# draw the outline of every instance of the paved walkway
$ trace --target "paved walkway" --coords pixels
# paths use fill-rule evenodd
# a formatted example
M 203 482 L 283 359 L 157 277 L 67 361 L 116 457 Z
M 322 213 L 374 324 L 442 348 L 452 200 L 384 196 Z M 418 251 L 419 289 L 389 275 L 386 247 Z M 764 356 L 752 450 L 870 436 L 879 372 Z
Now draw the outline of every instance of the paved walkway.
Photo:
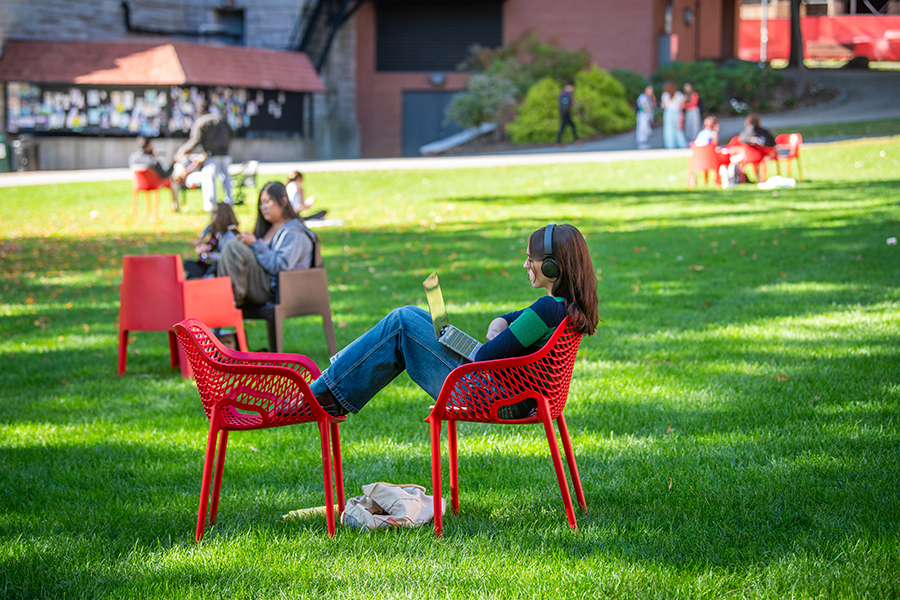
M 306 172 L 472 168 L 498 166 L 573 163 L 596 163 L 638 159 L 647 160 L 688 156 L 688 150 L 663 150 L 661 128 L 657 127 L 651 137 L 651 145 L 658 149 L 638 150 L 633 132 L 577 146 L 573 145 L 560 149 L 550 147 L 487 155 L 440 157 L 337 160 L 310 161 L 285 163 L 261 163 L 259 170 L 260 175 L 283 174 L 296 169 Z M 804 125 L 900 118 L 900 72 L 833 70 L 808 70 L 808 84 L 821 84 L 839 89 L 841 93 L 837 99 L 821 105 L 794 111 L 764 115 L 761 122 L 768 128 L 783 130 Z M 66 183 L 128 180 L 132 176 L 127 168 L 68 171 L 48 171 L 0 174 L 0 187 L 8 187 Z M 743 117 L 721 120 L 720 138 L 727 139 L 735 135 L 743 128 Z

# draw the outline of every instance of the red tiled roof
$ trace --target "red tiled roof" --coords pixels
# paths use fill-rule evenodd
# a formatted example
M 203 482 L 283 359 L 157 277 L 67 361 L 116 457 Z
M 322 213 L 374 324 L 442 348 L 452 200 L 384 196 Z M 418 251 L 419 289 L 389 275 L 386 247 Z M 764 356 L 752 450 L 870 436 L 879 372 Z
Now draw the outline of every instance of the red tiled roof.
M 232 46 L 204 45 L 166 39 L 150 41 L 113 40 L 90 41 L 8 40 L 0 61 L 0 81 L 15 81 L 37 83 L 96 85 L 179 85 L 222 86 L 302 92 L 325 92 L 325 87 L 305 53 Z

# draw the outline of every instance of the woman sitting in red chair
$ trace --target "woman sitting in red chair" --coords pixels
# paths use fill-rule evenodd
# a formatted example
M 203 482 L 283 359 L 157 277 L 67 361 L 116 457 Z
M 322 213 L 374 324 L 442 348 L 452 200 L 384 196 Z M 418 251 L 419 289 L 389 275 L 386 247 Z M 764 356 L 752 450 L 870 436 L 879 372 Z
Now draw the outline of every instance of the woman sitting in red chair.
M 415 306 L 405 306 L 392 311 L 375 326 L 337 354 L 332 363 L 310 387 L 321 407 L 335 416 L 358 412 L 373 397 L 403 371 L 433 398 L 437 398 L 445 380 L 452 370 L 470 360 L 438 342 L 430 313 Z M 527 355 L 540 349 L 566 317 L 578 333 L 593 335 L 599 319 L 596 276 L 586 242 L 578 229 L 571 225 L 549 225 L 534 232 L 530 237 L 524 265 L 532 288 L 545 290 L 546 294 L 528 307 L 496 318 L 491 322 L 486 335 L 487 342 L 476 352 L 475 361 Z M 537 406 L 535 400 L 526 400 L 517 404 L 505 407 L 500 419 L 511 420 L 527 417 Z

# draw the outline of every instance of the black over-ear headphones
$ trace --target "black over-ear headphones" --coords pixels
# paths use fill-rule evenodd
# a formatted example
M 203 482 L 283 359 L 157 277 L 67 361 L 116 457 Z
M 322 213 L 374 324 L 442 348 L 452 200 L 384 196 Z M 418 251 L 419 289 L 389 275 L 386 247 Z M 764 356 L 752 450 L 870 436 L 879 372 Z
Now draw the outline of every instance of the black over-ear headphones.
M 552 246 L 552 236 L 555 225 L 550 224 L 545 227 L 544 244 L 544 252 L 545 256 L 541 264 L 541 272 L 547 279 L 555 279 L 559 277 L 560 273 L 560 267 L 553 257 Z

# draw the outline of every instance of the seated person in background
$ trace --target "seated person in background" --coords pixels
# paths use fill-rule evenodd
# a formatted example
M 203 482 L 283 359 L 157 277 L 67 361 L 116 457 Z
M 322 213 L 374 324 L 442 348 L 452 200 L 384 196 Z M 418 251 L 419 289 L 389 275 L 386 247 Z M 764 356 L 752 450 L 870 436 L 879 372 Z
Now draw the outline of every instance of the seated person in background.
M 170 178 L 173 171 L 173 166 L 165 167 L 159 160 L 158 153 L 153 146 L 152 140 L 143 136 L 139 136 L 136 138 L 139 149 L 130 155 L 128 160 L 129 166 L 132 171 L 139 170 L 150 170 L 169 188 L 173 195 L 173 209 L 178 211 L 177 196 L 177 186 Z
M 715 147 L 718 145 L 718 138 L 719 124 L 718 119 L 714 116 L 707 116 L 703 122 L 703 127 L 697 135 L 693 143 L 694 147 L 712 146 Z M 731 154 L 717 150 L 715 154 L 718 161 L 718 168 L 729 165 L 731 161 Z M 696 180 L 696 173 L 691 173 L 691 184 L 693 185 Z M 725 173 L 720 173 L 718 177 L 722 178 Z
M 718 119 L 714 116 L 709 116 L 704 119 L 703 123 L 703 127 L 697 135 L 694 141 L 695 146 L 718 145 L 718 138 L 719 124 Z
M 292 171 L 288 176 L 288 181 L 285 187 L 292 206 L 295 212 L 299 215 L 304 211 L 312 208 L 315 200 L 313 196 L 305 197 L 302 185 L 303 183 L 303 175 L 298 171 Z M 304 217 L 304 220 L 317 219 L 323 219 L 327 212 L 323 210 L 308 216 Z
M 202 278 L 208 276 L 215 276 L 222 249 L 227 242 L 235 239 L 239 224 L 231 206 L 220 202 L 211 213 L 211 224 L 207 226 L 194 242 L 194 247 L 198 257 L 197 260 L 184 260 L 184 270 L 187 278 Z
M 284 185 L 279 182 L 268 182 L 261 191 L 258 200 L 258 213 L 254 233 L 242 232 L 223 246 L 217 270 L 217 275 L 230 277 L 236 303 L 239 307 L 245 304 L 262 304 L 275 301 L 279 272 L 311 268 L 314 255 L 315 234 L 303 224 L 291 205 Z
M 775 140 L 773 135 L 766 129 L 761 127 L 759 117 L 756 113 L 750 113 L 745 120 L 745 127 L 739 135 L 739 139 L 742 143 L 759 147 L 772 148 L 775 146 Z
M 173 166 L 173 180 L 175 185 L 182 191 L 189 189 L 196 189 L 202 186 L 202 175 L 200 169 L 208 157 L 205 153 L 195 153 L 197 154 L 183 155 Z M 186 195 L 184 195 L 184 204 L 186 207 Z

